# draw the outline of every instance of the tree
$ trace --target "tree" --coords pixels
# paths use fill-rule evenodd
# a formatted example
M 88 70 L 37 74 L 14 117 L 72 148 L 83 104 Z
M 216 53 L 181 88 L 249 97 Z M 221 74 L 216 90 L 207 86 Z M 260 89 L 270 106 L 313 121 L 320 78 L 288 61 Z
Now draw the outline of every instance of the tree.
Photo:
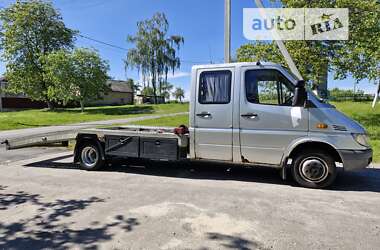
M 318 84 L 318 83 L 325 72 L 328 64 L 324 51 L 322 51 L 315 45 L 311 42 L 307 41 L 288 41 L 286 44 L 287 48 L 304 79 L 314 84 Z M 237 55 L 238 61 L 246 61 L 250 62 L 261 61 L 268 61 L 286 65 L 286 62 L 284 58 L 274 42 L 267 42 L 260 41 L 250 44 L 242 45 L 237 51 Z
M 154 96 L 154 92 L 153 88 L 149 87 L 144 87 L 141 92 L 142 95 L 145 96 Z
M 334 87 L 336 88 L 331 89 L 330 91 L 330 95 L 335 97 L 336 96 L 350 96 L 359 95 L 363 95 L 365 94 L 363 90 L 359 90 L 355 91 L 350 89 L 341 89 Z
M 161 95 L 163 83 L 167 82 L 167 76 L 170 70 L 174 71 L 176 69 L 180 67 L 180 60 L 176 53 L 180 49 L 180 45 L 184 43 L 184 38 L 177 35 L 167 36 L 169 25 L 165 15 L 162 13 L 157 13 L 150 19 L 142 21 L 137 23 L 138 30 L 135 36 L 128 36 L 128 42 L 135 44 L 135 48 L 129 50 L 127 56 L 126 62 L 126 67 L 137 68 L 143 77 L 143 83 L 144 87 L 151 87 L 153 88 L 154 101 L 157 102 L 157 95 Z
M 348 41 L 287 41 L 285 44 L 304 78 L 313 84 L 318 84 L 321 77 L 327 71 L 334 71 L 336 79 L 343 79 L 350 75 L 358 81 L 366 78 L 370 80 L 375 80 L 379 81 L 380 77 L 379 65 L 380 59 L 380 38 L 378 35 L 380 32 L 380 6 L 377 0 L 324 0 L 320 1 L 298 0 L 281 0 L 283 6 L 293 8 L 349 8 L 349 18 L 350 22 L 349 27 L 350 36 Z M 279 63 L 285 63 L 279 51 L 274 43 L 268 42 L 257 42 L 253 44 L 244 45 L 238 49 L 237 56 L 239 61 L 251 61 L 260 60 L 271 61 Z
M 171 95 L 171 92 L 174 86 L 168 82 L 164 82 L 163 84 L 162 82 L 161 91 L 161 95 L 167 100 L 169 100 Z
M 28 0 L 26 1 L 18 1 L 10 6 L 0 11 L 1 30 L 0 33 L 0 46 L 3 52 L 2 58 L 6 63 L 6 70 L 5 75 L 9 83 L 7 91 L 14 93 L 24 93 L 34 100 L 39 100 L 47 102 L 50 108 L 54 108 L 48 97 L 48 90 L 51 83 L 46 81 L 44 74 L 44 62 L 43 58 L 53 52 L 62 49 L 69 49 L 73 47 L 74 36 L 76 32 L 66 27 L 59 12 L 55 10 L 51 3 L 37 0 Z
M 51 53 L 45 57 L 44 69 L 45 73 L 45 80 L 52 83 L 48 90 L 48 98 L 57 101 L 62 101 L 66 103 L 70 101 L 76 101 L 80 102 L 82 112 L 84 112 L 84 107 L 87 102 L 101 98 L 109 89 L 107 85 L 109 65 L 106 61 L 102 60 L 97 52 L 89 49 L 80 48 L 70 52 L 63 50 Z
M 133 79 L 129 78 L 128 80 L 127 78 L 127 82 L 126 84 L 131 88 L 132 92 L 132 100 L 134 104 L 135 94 L 136 93 L 140 90 L 140 87 L 138 83 L 136 85 Z
M 129 78 L 128 78 L 126 82 L 126 83 L 131 89 L 134 93 L 140 90 L 140 86 L 137 82 L 136 84 L 135 82 L 133 79 Z
M 173 95 L 177 101 L 179 100 L 182 104 L 182 100 L 185 96 L 185 91 L 181 88 L 177 87 L 173 94 Z

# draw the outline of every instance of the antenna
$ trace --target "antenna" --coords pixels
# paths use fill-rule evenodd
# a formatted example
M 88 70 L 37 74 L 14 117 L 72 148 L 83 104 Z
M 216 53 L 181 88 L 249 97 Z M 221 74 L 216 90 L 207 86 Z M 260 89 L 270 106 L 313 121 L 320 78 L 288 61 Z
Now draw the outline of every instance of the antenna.
M 209 54 L 210 64 L 213 64 L 212 57 L 211 49 L 211 45 L 210 44 L 208 45 L 209 49 Z

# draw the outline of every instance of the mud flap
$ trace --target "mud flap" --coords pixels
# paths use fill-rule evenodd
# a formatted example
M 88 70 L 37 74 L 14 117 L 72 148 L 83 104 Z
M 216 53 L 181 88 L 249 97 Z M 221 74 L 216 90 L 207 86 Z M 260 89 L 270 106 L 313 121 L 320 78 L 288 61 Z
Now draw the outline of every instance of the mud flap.
M 280 172 L 282 180 L 284 180 L 285 181 L 287 177 L 287 166 L 288 165 L 284 164 L 281 169 L 281 174 Z

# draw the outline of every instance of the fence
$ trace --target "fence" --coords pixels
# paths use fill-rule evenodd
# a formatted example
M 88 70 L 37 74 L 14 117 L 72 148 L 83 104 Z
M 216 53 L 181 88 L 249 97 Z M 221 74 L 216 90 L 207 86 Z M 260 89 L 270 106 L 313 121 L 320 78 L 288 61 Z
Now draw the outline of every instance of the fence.
M 371 101 L 374 99 L 374 95 L 372 94 L 344 94 L 342 95 L 330 95 L 329 98 L 330 101 L 359 101 L 357 102 L 364 101 Z

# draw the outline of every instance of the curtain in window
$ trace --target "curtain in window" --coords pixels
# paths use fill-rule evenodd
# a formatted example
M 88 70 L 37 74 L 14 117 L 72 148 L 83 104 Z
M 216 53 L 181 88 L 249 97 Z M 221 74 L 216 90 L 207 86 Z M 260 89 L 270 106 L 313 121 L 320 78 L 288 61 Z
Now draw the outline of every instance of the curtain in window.
M 221 72 L 208 72 L 203 75 L 202 80 L 202 86 L 201 101 L 204 103 L 230 103 L 231 85 L 231 73 L 226 71 Z

